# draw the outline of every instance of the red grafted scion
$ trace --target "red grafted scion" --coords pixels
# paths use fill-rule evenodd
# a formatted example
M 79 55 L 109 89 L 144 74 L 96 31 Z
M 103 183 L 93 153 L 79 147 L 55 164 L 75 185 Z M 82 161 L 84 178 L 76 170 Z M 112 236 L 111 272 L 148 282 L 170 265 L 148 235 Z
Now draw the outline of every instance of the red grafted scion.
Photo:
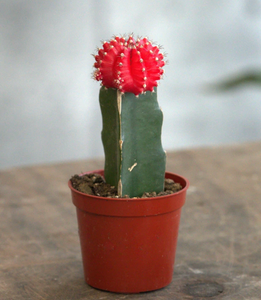
M 104 42 L 103 47 L 98 50 L 98 54 L 95 55 L 94 72 L 94 79 L 102 82 L 102 85 L 108 88 L 118 88 L 122 93 L 126 92 L 130 92 L 136 95 L 148 91 L 153 91 L 153 88 L 158 85 L 158 81 L 164 73 L 163 68 L 165 64 L 163 55 L 160 51 L 158 46 L 153 45 L 147 38 L 137 39 L 137 41 L 134 40 L 133 36 L 129 36 L 127 39 L 123 37 L 116 37 L 108 42 Z

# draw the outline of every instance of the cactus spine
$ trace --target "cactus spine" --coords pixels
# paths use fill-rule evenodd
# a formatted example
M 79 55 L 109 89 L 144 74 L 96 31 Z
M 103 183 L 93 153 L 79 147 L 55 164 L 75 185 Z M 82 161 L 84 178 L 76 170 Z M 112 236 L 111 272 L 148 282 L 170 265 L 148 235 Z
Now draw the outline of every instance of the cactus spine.
M 102 139 L 105 153 L 105 166 L 104 170 L 106 182 L 118 188 L 119 196 L 139 197 L 145 192 L 159 192 L 163 190 L 164 186 L 165 164 L 165 153 L 162 148 L 161 141 L 161 131 L 163 116 L 157 101 L 157 82 L 163 74 L 164 58 L 158 47 L 153 45 L 147 38 L 139 39 L 135 41 L 131 35 L 129 38 L 115 37 L 110 42 L 104 42 L 103 46 L 95 57 L 94 70 L 94 79 L 102 82 L 99 97 L 103 121 Z
M 158 105 L 156 92 L 147 92 L 136 97 L 133 93 L 120 93 L 119 90 L 111 88 L 107 89 L 102 87 L 100 91 L 100 104 L 102 113 L 103 121 L 102 139 L 104 147 L 105 157 L 105 176 L 106 182 L 117 187 L 119 196 L 139 197 L 145 192 L 161 192 L 164 188 L 165 160 L 165 153 L 161 144 L 161 130 L 163 117 L 162 112 Z

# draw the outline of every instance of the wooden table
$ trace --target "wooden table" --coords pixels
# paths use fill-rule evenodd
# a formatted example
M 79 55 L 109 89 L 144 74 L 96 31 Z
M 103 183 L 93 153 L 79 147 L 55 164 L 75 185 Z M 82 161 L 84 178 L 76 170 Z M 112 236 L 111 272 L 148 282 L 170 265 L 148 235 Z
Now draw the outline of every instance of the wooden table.
M 191 185 L 188 192 L 187 201 L 183 208 L 173 281 L 169 286 L 158 291 L 134 295 L 114 294 L 93 289 L 84 283 L 76 220 L 75 208 L 72 204 L 67 182 L 71 175 L 103 167 L 103 162 L 99 160 L 86 161 L 11 169 L 0 172 L 0 300 L 59 299 L 63 300 L 104 299 L 226 299 L 261 299 L 261 142 L 247 144 L 181 151 L 169 153 L 167 157 L 167 170 L 183 175 L 189 179 Z

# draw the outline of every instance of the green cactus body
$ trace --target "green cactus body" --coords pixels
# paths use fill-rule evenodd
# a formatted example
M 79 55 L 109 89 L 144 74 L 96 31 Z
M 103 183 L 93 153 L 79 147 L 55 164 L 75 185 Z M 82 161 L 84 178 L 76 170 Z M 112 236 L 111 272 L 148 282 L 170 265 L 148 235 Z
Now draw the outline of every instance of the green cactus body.
M 164 187 L 165 165 L 166 156 L 161 143 L 161 132 L 163 115 L 157 101 L 157 92 L 155 87 L 154 92 L 148 91 L 137 96 L 132 93 L 121 93 L 118 89 L 101 87 L 100 92 L 99 98 L 103 121 L 102 139 L 105 153 L 105 163 L 104 174 L 106 182 L 117 187 L 119 196 L 140 197 L 145 192 L 158 192 L 163 191 Z

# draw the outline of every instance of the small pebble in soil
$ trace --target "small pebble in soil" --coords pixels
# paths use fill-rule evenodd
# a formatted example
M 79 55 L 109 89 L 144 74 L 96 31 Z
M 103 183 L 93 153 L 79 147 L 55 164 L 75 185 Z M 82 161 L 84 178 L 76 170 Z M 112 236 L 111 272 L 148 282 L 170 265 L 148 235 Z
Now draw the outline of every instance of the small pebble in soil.
M 93 173 L 82 175 L 81 176 L 77 175 L 72 176 L 71 181 L 73 188 L 83 193 L 97 196 L 115 198 L 119 198 L 117 194 L 117 189 L 113 186 L 106 183 L 103 177 L 99 174 Z M 165 179 L 165 186 L 163 191 L 157 194 L 156 192 L 145 192 L 141 198 L 145 198 L 152 197 L 168 195 L 177 192 L 183 188 L 179 183 L 175 183 L 172 179 Z M 120 198 L 128 198 L 130 196 L 126 195 Z M 133 197 L 136 198 L 138 197 Z

